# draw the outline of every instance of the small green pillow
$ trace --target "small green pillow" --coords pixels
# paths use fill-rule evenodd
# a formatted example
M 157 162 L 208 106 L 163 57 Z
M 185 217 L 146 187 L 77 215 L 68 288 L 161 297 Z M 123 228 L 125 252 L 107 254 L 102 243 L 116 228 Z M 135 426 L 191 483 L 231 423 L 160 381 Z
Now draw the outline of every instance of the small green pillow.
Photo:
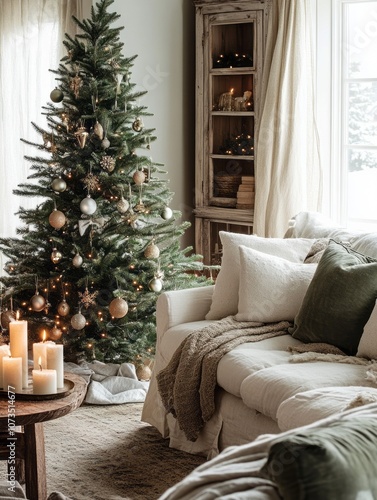
M 323 428 L 314 428 L 283 438 L 272 445 L 266 464 L 262 469 L 263 474 L 276 483 L 284 500 L 316 500 L 320 499 L 333 500 L 354 500 L 358 498 L 377 498 L 377 418 L 356 417 L 351 419 L 335 422 Z
M 349 355 L 356 354 L 359 341 L 366 323 L 373 309 L 377 295 L 377 260 L 363 255 L 342 244 L 330 240 L 329 244 L 319 262 L 315 273 L 305 295 L 300 309 L 294 320 L 294 325 L 290 330 L 291 336 L 307 343 L 324 342 L 336 346 Z

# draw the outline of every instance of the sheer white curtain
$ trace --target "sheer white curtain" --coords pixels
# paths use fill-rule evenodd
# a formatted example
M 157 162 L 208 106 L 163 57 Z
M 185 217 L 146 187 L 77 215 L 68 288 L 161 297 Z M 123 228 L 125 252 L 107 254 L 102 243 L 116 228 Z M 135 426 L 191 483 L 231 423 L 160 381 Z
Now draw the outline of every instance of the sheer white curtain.
M 42 114 L 42 108 L 50 99 L 50 92 L 55 86 L 55 75 L 48 69 L 57 69 L 60 59 L 65 53 L 63 43 L 64 33 L 75 34 L 76 26 L 72 20 L 72 14 L 81 19 L 87 12 L 91 0 L 0 0 L 0 180 L 0 237 L 10 237 L 15 235 L 19 220 L 15 214 L 21 206 L 29 208 L 35 206 L 38 200 L 15 196 L 12 192 L 21 182 L 25 182 L 30 172 L 31 163 L 23 159 L 25 154 L 35 156 L 39 153 L 37 149 L 26 146 L 20 138 L 40 143 L 40 138 L 34 131 L 31 122 L 44 126 L 45 118 Z
M 267 38 L 266 55 L 262 87 L 261 118 L 257 144 L 256 192 L 254 222 L 254 231 L 258 236 L 275 237 L 283 236 L 288 220 L 301 210 L 319 210 L 321 201 L 321 173 L 316 123 L 314 109 L 313 74 L 313 63 L 311 47 L 311 29 L 309 0 L 273 0 Z

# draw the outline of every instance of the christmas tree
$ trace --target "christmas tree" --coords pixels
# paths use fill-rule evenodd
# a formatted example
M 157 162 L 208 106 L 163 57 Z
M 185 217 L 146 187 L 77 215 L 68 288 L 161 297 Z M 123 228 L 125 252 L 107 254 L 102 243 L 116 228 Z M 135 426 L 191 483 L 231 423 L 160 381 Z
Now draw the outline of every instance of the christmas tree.
M 81 33 L 74 38 L 66 35 L 64 42 L 67 52 L 55 73 L 57 84 L 42 112 L 46 117 L 45 129 L 33 123 L 41 143 L 24 141 L 39 150 L 38 156 L 25 158 L 31 163 L 30 182 L 20 184 L 14 194 L 30 197 L 40 197 L 44 200 L 33 209 L 19 209 L 19 216 L 23 224 L 17 231 L 17 238 L 0 238 L 0 249 L 7 258 L 5 268 L 7 275 L 2 277 L 2 308 L 1 323 L 4 336 L 16 310 L 28 321 L 31 334 L 38 338 L 42 329 L 48 330 L 50 339 L 64 342 L 66 359 L 95 358 L 105 361 L 133 361 L 152 354 L 155 341 L 155 307 L 158 294 L 164 290 L 181 288 L 206 282 L 206 277 L 196 276 L 203 267 L 198 256 L 191 254 L 191 247 L 181 251 L 180 238 L 190 224 L 179 221 L 181 214 L 169 207 L 173 196 L 164 177 L 163 165 L 153 161 L 150 155 L 151 144 L 155 139 L 154 130 L 144 127 L 143 117 L 150 116 L 145 106 L 137 104 L 144 92 L 138 92 L 131 80 L 131 68 L 136 57 L 123 57 L 119 34 L 123 27 L 110 27 L 120 16 L 107 10 L 114 0 L 100 0 L 92 9 L 90 18 L 81 22 L 75 18 Z

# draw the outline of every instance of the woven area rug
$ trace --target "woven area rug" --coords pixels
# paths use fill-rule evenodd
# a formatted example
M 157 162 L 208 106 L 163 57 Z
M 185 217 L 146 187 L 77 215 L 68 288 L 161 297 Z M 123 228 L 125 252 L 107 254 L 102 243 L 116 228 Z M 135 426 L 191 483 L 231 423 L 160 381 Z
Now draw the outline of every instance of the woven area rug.
M 197 466 L 205 461 L 204 457 L 194 456 L 168 447 L 168 441 L 162 438 L 156 429 L 140 421 L 142 403 L 134 403 L 121 405 L 101 406 L 85 405 L 68 415 L 44 424 L 46 453 L 47 482 L 48 494 L 57 490 L 73 500 L 87 500 L 156 499 L 169 487 L 183 478 Z

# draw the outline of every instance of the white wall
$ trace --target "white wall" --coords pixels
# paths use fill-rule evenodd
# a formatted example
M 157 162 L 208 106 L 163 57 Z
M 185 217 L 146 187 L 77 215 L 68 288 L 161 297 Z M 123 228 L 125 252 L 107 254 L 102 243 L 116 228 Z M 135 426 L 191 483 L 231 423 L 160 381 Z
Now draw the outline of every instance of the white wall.
M 175 194 L 171 207 L 182 211 L 184 220 L 189 220 L 193 223 L 192 213 L 194 194 L 194 143 L 195 125 L 194 121 L 195 109 L 195 10 L 191 0 L 115 0 L 109 9 L 120 14 L 121 18 L 116 25 L 124 26 L 120 40 L 125 44 L 123 52 L 125 56 L 138 55 L 133 65 L 131 81 L 149 92 L 140 101 L 154 116 L 144 119 L 145 125 L 156 129 L 157 140 L 151 145 L 151 155 L 154 161 L 164 163 L 171 189 Z M 183 239 L 184 246 L 194 243 L 194 233 L 192 226 Z

